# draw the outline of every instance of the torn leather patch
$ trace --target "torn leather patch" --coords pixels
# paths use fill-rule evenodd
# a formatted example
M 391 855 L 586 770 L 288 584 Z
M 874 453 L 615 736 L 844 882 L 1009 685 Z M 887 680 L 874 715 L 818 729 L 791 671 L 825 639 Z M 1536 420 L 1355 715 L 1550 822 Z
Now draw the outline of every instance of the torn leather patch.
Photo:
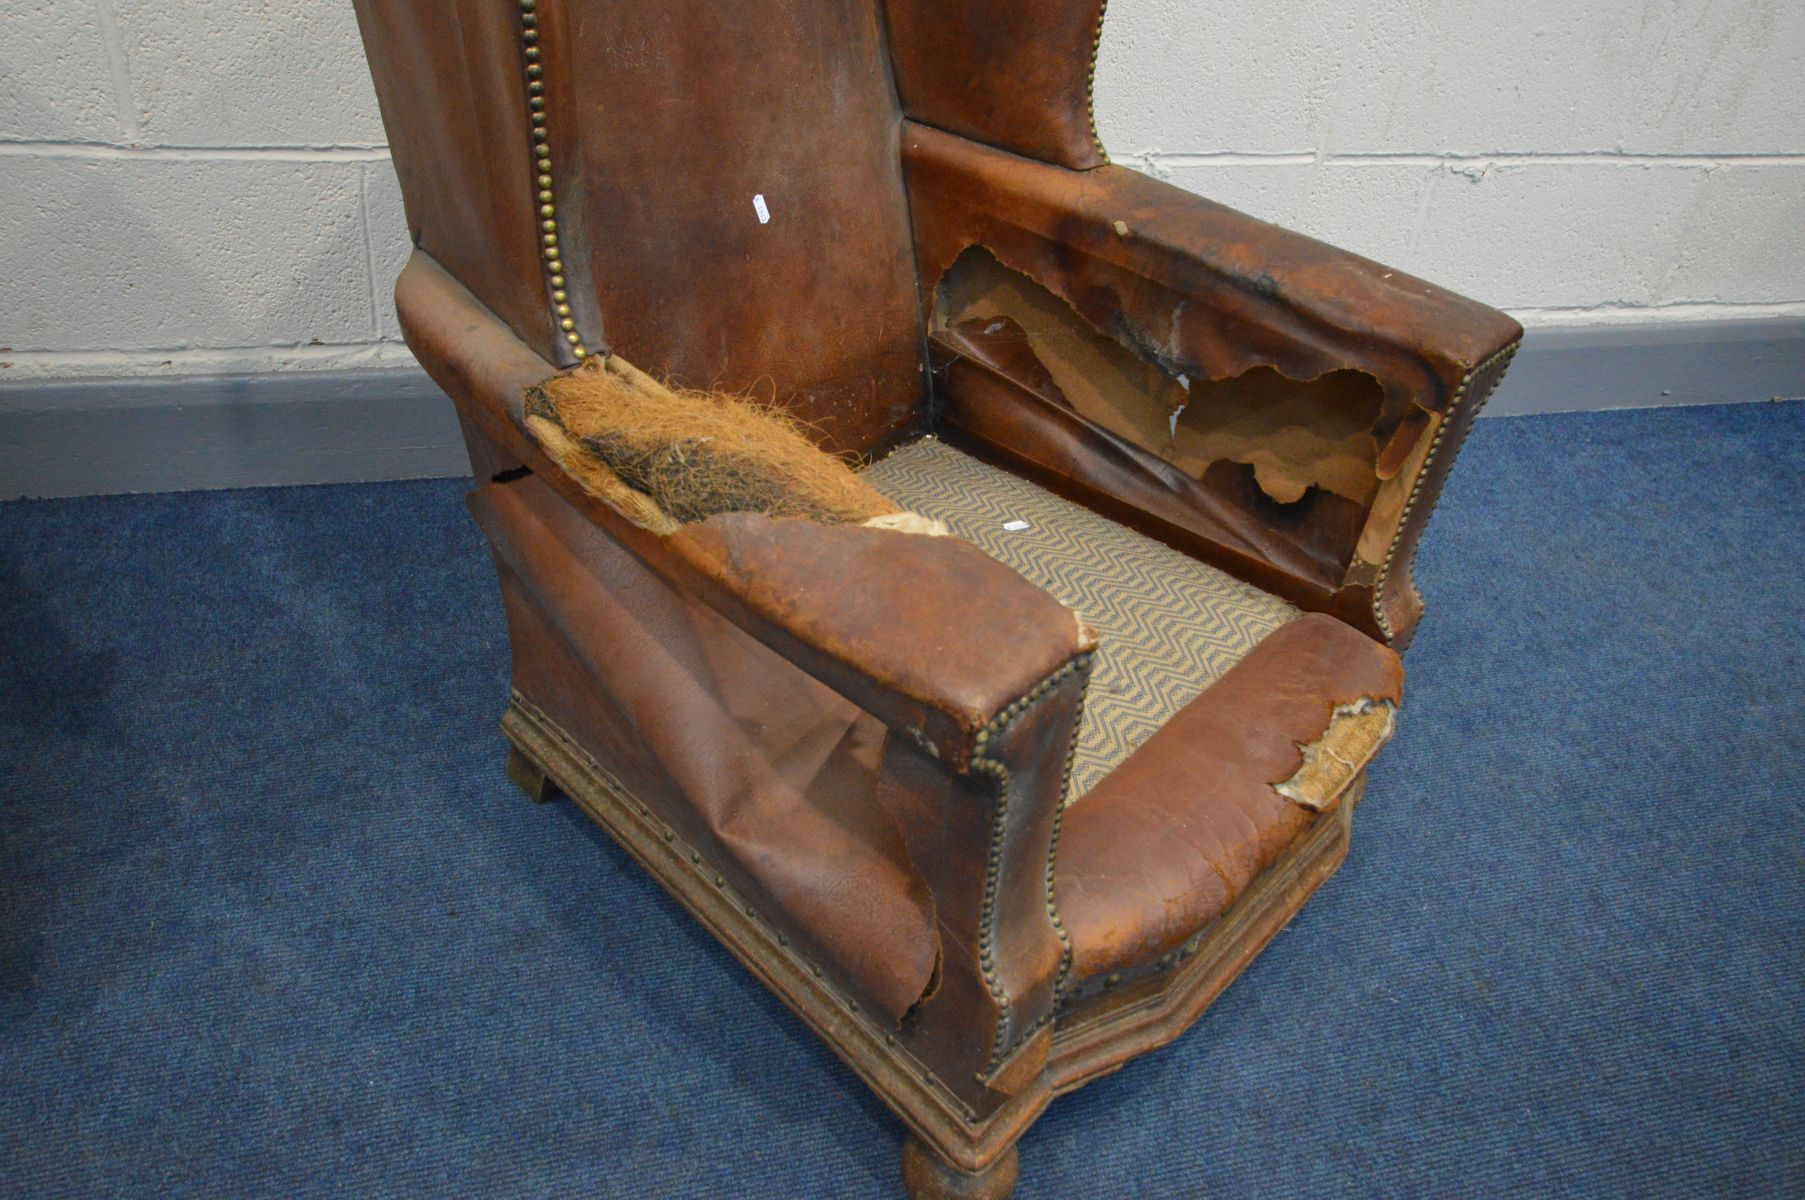
M 1388 702 L 1365 699 L 1336 707 L 1323 736 L 1302 748 L 1303 759 L 1297 771 L 1286 781 L 1275 784 L 1273 789 L 1290 800 L 1319 812 L 1333 807 L 1359 772 L 1366 767 L 1390 738 L 1395 727 L 1395 706 Z

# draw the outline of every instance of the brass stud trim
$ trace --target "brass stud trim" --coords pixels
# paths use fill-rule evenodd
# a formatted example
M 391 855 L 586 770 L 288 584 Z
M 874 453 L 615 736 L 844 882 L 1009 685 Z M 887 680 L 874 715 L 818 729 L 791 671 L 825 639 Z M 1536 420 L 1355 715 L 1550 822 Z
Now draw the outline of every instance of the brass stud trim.
M 541 258 L 558 325 L 576 360 L 582 362 L 590 353 L 575 325 L 567 299 L 559 241 L 546 98 L 538 16 L 538 0 L 517 0 L 520 25 L 520 40 L 526 83 L 529 132 L 541 233 Z
M 1002 843 L 1005 835 L 1010 795 L 1010 773 L 1006 765 L 995 759 L 974 756 L 970 765 L 971 772 L 988 776 L 995 782 L 996 800 L 978 926 L 978 946 L 981 976 L 999 1014 L 986 1073 L 1004 1059 L 1010 1018 L 1010 999 L 994 969 L 993 950 Z
M 1109 166 L 1110 158 L 1101 140 L 1096 121 L 1095 80 L 1108 4 L 1108 0 L 1101 0 L 1098 10 L 1096 27 L 1093 36 L 1087 73 L 1086 92 L 1087 113 L 1090 135 L 1093 143 L 1104 164 Z
M 998 808 L 993 819 L 978 929 L 978 951 L 981 976 L 1000 1013 L 987 1072 L 992 1070 L 1053 1019 L 1060 996 L 1060 986 L 1069 969 L 1071 954 L 1070 940 L 1057 913 L 1053 891 L 1058 837 L 1079 727 L 1076 720 L 1050 839 L 1046 875 L 1045 905 L 1062 945 L 1061 967 L 1055 977 L 1054 1009 L 1033 1021 L 1010 1040 L 1010 1001 L 994 971 L 995 924 L 1003 838 L 1008 812 L 1011 778 L 1007 765 L 986 755 L 995 740 L 1032 705 L 1057 688 L 1070 674 L 1088 674 L 1094 655 L 1087 651 L 1073 657 L 1002 710 L 993 720 L 974 734 L 974 752 L 969 769 L 996 780 Z M 1081 689 L 1077 717 L 1081 717 L 1083 694 Z
M 1397 527 L 1373 585 L 1372 609 L 1376 624 L 1388 642 L 1395 638 L 1395 632 L 1384 610 L 1384 595 L 1395 561 L 1405 537 L 1408 522 L 1416 507 L 1429 474 L 1436 463 L 1449 428 L 1455 424 L 1469 395 L 1476 395 L 1475 416 L 1496 390 L 1521 344 L 1519 339 L 1488 357 L 1464 376 L 1433 439 L 1398 518 Z M 1471 427 L 1470 421 L 1449 453 L 1455 456 Z M 1473 385 L 1479 379 L 1486 379 L 1482 391 L 1474 392 Z
M 1045 900 L 1046 910 L 1062 946 L 1061 962 L 1055 977 L 1055 1010 L 1068 983 L 1073 961 L 1073 945 L 1057 908 L 1056 891 L 1057 857 L 1064 812 L 1068 804 L 1079 736 L 1082 728 L 1084 704 L 1088 694 L 1088 675 L 1093 655 L 1087 652 L 1079 662 L 1075 672 L 1083 676 L 1075 705 L 1071 739 L 1063 769 L 1058 805 L 1055 811 L 1049 847 L 1045 877 Z

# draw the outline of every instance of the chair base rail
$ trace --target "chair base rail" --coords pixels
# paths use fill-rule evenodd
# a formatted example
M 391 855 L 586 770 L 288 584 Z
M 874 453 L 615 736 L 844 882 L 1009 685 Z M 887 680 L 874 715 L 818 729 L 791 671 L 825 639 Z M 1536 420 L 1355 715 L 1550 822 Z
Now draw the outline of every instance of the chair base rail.
M 534 780 L 541 775 L 594 820 L 715 938 L 810 1027 L 897 1114 L 914 1135 L 951 1166 L 969 1173 L 982 1172 L 1003 1155 L 1052 1098 L 1050 1088 L 1031 1088 L 985 1118 L 977 1120 L 963 1102 L 900 1044 L 889 1027 L 844 995 L 755 916 L 756 907 L 735 893 L 704 855 L 623 786 L 544 711 L 516 691 L 503 718 L 502 730 L 510 744 L 510 776 L 531 798 L 538 799 Z
M 1066 1009 L 1055 1030 L 1052 1053 L 1044 1073 L 999 1110 L 978 1118 L 882 1025 L 835 989 L 753 915 L 755 907 L 736 897 L 710 863 L 629 791 L 539 707 L 516 691 L 500 724 L 509 744 L 508 775 L 535 803 L 566 795 L 605 831 L 806 1024 L 896 1113 L 909 1130 L 902 1161 L 904 1185 L 915 1200 L 1003 1200 L 1012 1193 L 1017 1173 L 1016 1141 L 1055 1097 L 1119 1068 L 1132 1058 L 1172 1041 L 1195 1020 L 1338 867 L 1347 854 L 1352 811 L 1365 781 L 1359 778 L 1346 798 L 1195 941 L 1177 966 Z
M 1285 856 L 1268 869 L 1230 909 L 1195 938 L 1179 964 L 1163 976 L 1153 976 L 1099 997 L 1095 1003 L 1068 1008 L 1059 1018 L 1049 1065 L 1050 1082 L 1056 1094 L 1063 1094 L 1110 1073 L 1137 1057 L 1171 1042 L 1189 1028 L 1340 866 L 1350 848 L 1352 814 L 1365 789 L 1364 771 L 1349 786 L 1339 804 L 1317 821 L 1313 829 Z

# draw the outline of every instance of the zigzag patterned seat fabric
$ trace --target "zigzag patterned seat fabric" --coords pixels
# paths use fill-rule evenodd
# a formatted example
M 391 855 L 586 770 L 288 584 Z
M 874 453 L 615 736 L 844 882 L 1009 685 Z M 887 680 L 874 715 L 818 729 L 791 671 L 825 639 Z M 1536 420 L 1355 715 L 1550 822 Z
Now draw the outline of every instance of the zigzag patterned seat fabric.
M 903 507 L 944 521 L 954 534 L 973 543 L 1084 616 L 1102 639 L 1087 695 L 1066 803 L 1072 804 L 1273 631 L 1301 615 L 1293 605 L 1030 483 L 929 437 L 911 444 L 865 469 L 866 480 Z

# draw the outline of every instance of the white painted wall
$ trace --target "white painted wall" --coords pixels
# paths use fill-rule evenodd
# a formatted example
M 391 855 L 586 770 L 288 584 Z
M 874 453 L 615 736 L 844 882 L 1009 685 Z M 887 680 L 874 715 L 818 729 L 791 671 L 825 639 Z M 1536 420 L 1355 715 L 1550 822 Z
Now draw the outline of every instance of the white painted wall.
M 1100 126 L 1116 159 L 1243 209 L 1384 260 L 1513 310 L 1532 325 L 1805 314 L 1805 0 L 1396 0 L 1112 0 L 1096 83 Z M 0 0 L 0 378 L 282 370 L 404 363 L 387 294 L 406 252 L 399 200 L 348 0 Z
M 1502 307 L 1533 325 L 1805 314 L 1805 0 L 1327 0 L 1111 0 L 1095 86 L 1100 131 L 1114 158 L 1211 198 L 1368 255 Z

